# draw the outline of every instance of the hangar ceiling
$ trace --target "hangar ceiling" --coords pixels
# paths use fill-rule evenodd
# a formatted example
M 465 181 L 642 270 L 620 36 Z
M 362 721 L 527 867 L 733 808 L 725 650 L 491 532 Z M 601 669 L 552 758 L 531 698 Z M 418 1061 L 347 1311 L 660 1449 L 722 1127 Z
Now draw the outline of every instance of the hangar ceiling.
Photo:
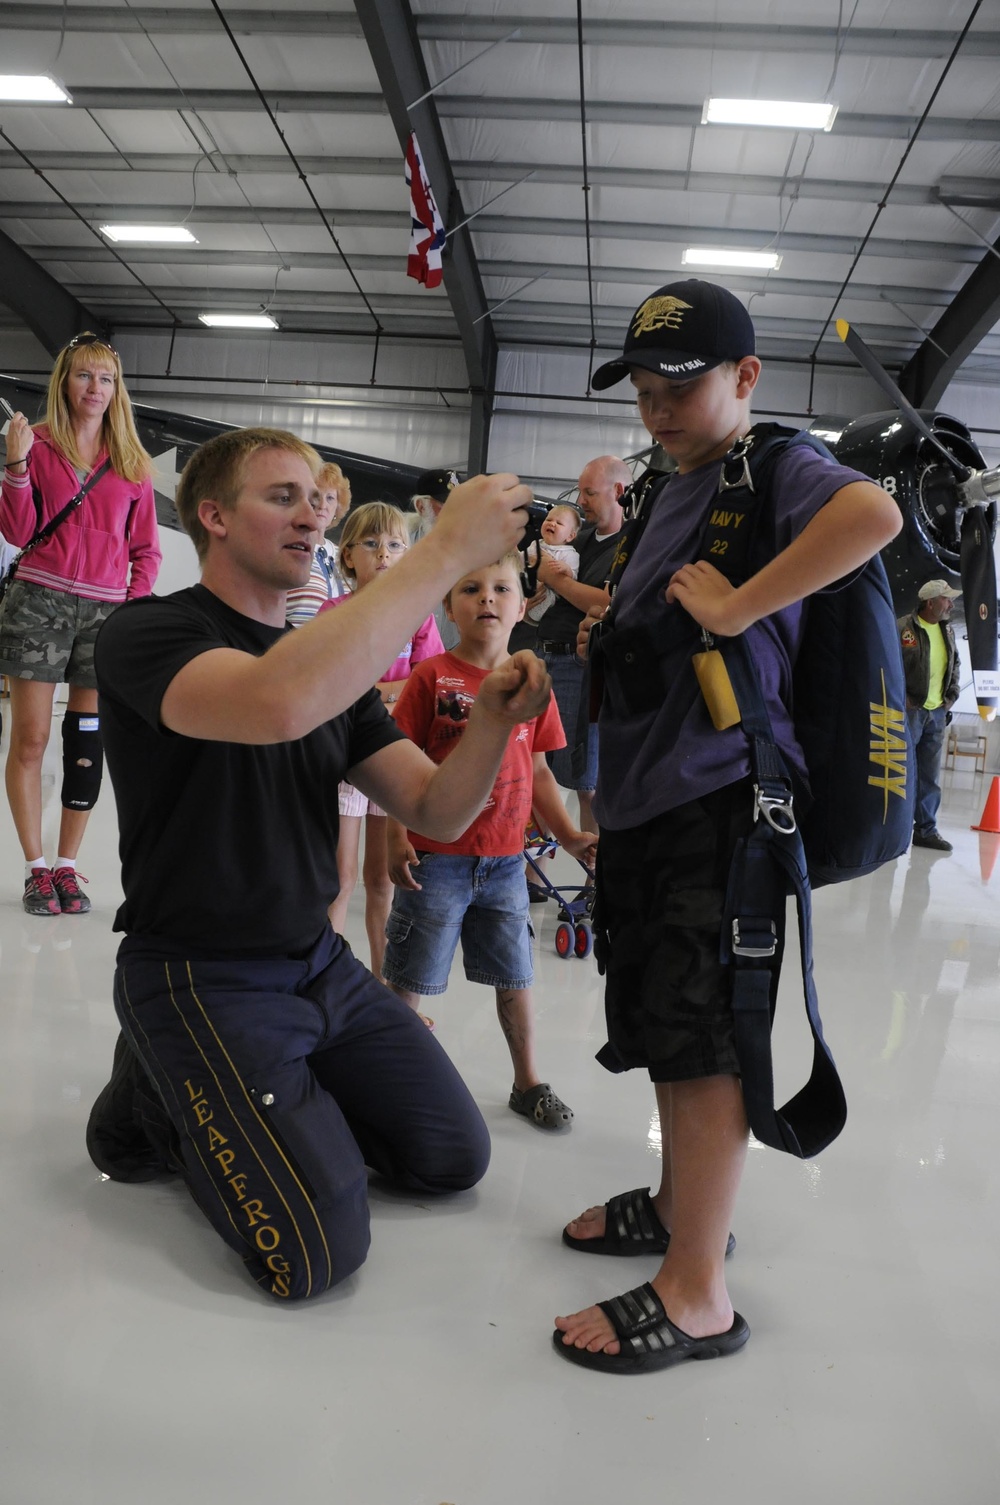
M 594 0 L 339 0 L 293 0 L 286 10 L 220 0 L 5 3 L 0 8 L 0 72 L 51 74 L 67 87 L 72 104 L 0 104 L 0 299 L 52 349 L 89 316 L 114 330 L 196 332 L 211 347 L 200 313 L 268 310 L 284 335 L 372 341 L 372 353 L 415 343 L 461 350 L 472 402 L 473 451 L 485 439 L 499 349 L 612 351 L 643 292 L 681 275 L 719 277 L 749 301 L 765 356 L 794 368 L 851 364 L 832 326 L 835 315 L 851 320 L 918 402 L 935 401 L 956 371 L 982 384 L 1000 379 L 1000 17 L 994 0 Z M 448 232 L 444 285 L 430 292 L 405 276 L 410 221 L 402 158 L 407 129 L 415 129 Z M 830 132 L 702 124 L 709 96 L 835 102 L 839 109 Z M 186 225 L 197 243 L 173 247 L 113 245 L 99 228 L 110 221 Z M 688 247 L 777 252 L 775 270 L 713 272 L 681 265 Z

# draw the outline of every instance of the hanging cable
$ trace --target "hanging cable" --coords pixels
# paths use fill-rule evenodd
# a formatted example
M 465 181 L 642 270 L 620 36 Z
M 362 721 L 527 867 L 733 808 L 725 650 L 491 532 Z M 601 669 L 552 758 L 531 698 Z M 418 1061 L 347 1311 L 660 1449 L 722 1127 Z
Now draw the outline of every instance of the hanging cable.
M 587 125 L 584 69 L 582 0 L 576 0 L 580 112 L 582 147 L 583 184 L 588 294 L 591 337 L 586 392 L 590 393 L 595 352 L 597 345 L 594 308 L 593 275 L 589 197 L 590 191 L 587 143 Z
M 176 314 L 167 304 L 139 275 L 119 252 L 99 232 L 34 163 L 31 159 L 0 126 L 0 136 L 62 203 L 85 227 L 143 289 L 164 311 L 176 325 L 179 321 Z M 66 259 L 72 260 L 72 248 L 66 248 Z
M 236 39 L 217 0 L 210 1 L 254 89 L 303 185 L 311 200 L 357 291 L 375 324 L 377 335 L 383 334 L 383 327 L 346 256 L 324 211 L 321 206 L 301 165 L 287 141 L 284 133 Z
M 897 167 L 878 204 L 874 215 L 828 314 L 813 348 L 811 358 L 814 362 L 821 343 L 832 321 L 876 226 L 913 148 L 982 5 L 982 0 L 976 1 L 958 37 L 928 102 L 908 142 Z

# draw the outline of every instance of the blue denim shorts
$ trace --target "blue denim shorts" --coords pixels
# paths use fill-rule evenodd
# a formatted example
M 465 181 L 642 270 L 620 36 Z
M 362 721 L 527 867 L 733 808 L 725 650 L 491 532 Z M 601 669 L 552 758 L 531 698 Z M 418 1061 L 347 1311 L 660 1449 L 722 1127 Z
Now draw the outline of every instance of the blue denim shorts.
M 413 875 L 422 886 L 419 892 L 397 888 L 386 928 L 387 944 L 383 966 L 384 981 L 407 991 L 426 996 L 445 993 L 453 957 L 461 938 L 466 979 L 504 990 L 526 989 L 533 981 L 533 968 L 528 921 L 528 898 L 522 856 L 481 857 L 423 852 Z

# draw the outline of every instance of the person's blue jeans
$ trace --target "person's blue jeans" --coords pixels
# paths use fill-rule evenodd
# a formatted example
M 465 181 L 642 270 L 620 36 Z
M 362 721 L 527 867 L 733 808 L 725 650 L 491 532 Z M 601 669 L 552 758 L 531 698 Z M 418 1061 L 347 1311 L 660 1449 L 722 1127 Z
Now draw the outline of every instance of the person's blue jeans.
M 936 821 L 941 799 L 939 777 L 946 722 L 946 711 L 943 705 L 933 710 L 918 707 L 908 708 L 906 713 L 915 755 L 917 782 L 914 816 L 915 833 L 924 836 L 936 830 Z
M 585 766 L 578 775 L 573 772 L 573 751 L 577 736 L 581 697 L 585 681 L 586 667 L 573 653 L 557 654 L 545 653 L 545 662 L 552 681 L 553 691 L 567 741 L 567 747 L 546 754 L 547 761 L 557 783 L 564 788 L 575 790 L 594 791 L 597 781 L 598 733 L 596 724 L 591 724 L 588 728 Z

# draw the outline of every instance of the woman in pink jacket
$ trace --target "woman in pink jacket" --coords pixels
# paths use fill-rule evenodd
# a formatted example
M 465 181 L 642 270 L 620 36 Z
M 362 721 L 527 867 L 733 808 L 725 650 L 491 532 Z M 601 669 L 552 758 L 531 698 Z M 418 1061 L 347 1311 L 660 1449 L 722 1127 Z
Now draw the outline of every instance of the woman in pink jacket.
M 25 859 L 24 909 L 31 915 L 82 914 L 92 906 L 77 882 L 76 856 L 101 783 L 102 761 L 93 648 L 101 624 L 123 600 L 151 593 L 161 559 L 149 460 L 137 434 L 117 352 L 90 333 L 78 336 L 58 355 L 49 383 L 45 422 L 33 428 L 20 412 L 10 421 L 0 507 L 0 533 L 18 547 L 26 544 L 109 462 L 79 505 L 46 540 L 25 554 L 0 608 L 0 671 L 11 679 L 11 737 L 6 770 L 6 792 Z M 62 811 L 56 859 L 50 868 L 43 857 L 41 767 L 50 734 L 55 686 L 65 680 L 70 687 L 63 727 Z

